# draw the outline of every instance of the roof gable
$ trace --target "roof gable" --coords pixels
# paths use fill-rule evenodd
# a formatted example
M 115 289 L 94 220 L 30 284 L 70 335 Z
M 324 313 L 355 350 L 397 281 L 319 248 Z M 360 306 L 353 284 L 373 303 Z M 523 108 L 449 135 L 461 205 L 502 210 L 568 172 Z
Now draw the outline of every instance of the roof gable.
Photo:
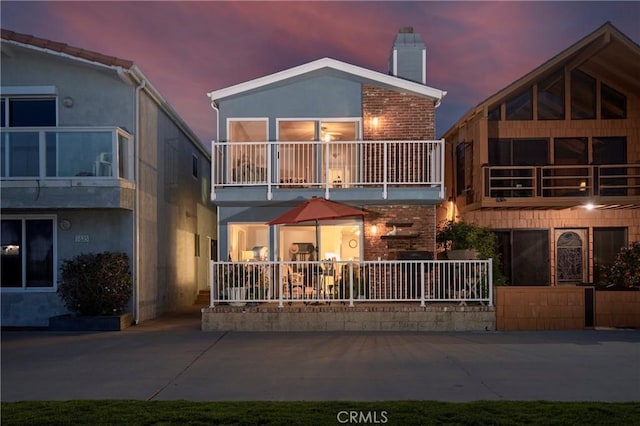
M 363 68 L 330 58 L 325 57 L 305 64 L 232 86 L 207 93 L 213 102 L 229 97 L 260 89 L 270 85 L 281 83 L 323 70 L 328 70 L 346 74 L 362 82 L 371 83 L 385 87 L 406 92 L 433 99 L 439 103 L 447 93 L 444 91 L 389 75 Z
M 490 107 L 503 101 L 510 96 L 528 87 L 560 67 L 566 67 L 570 70 L 584 66 L 593 71 L 602 74 L 609 74 L 618 81 L 640 92 L 640 48 L 637 44 L 608 21 L 599 28 L 523 76 L 487 98 L 471 109 L 446 132 L 445 136 L 459 125 L 480 112 L 486 107 Z M 610 66 L 615 63 L 615 67 Z

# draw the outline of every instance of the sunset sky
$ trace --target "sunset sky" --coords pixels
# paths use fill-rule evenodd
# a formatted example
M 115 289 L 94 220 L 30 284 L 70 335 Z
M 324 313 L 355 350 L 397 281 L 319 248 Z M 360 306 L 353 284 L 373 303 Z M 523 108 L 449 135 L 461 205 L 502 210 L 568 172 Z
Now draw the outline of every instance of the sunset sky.
M 388 56 L 395 35 L 400 27 L 411 25 L 427 44 L 427 85 L 448 92 L 436 114 L 436 133 L 439 138 L 467 110 L 609 21 L 636 42 L 640 43 L 640 2 L 326 2 L 194 2 L 15 2 L 3 0 L 0 4 L 0 23 L 3 28 L 134 61 L 156 87 L 207 146 L 215 136 L 215 112 L 211 109 L 206 93 L 324 57 L 329 57 L 374 70 L 386 73 Z

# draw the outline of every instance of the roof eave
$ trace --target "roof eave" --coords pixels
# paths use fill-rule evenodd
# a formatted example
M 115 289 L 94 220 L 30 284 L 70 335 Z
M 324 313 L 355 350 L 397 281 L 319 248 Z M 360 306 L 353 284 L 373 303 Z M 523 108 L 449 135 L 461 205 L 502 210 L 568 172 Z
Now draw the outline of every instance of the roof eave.
M 418 95 L 433 99 L 438 105 L 447 92 L 393 76 L 370 70 L 330 58 L 325 57 L 302 65 L 287 69 L 282 71 L 225 88 L 207 93 L 207 96 L 215 103 L 222 99 L 256 89 L 325 68 L 329 68 L 357 76 L 365 80 L 376 82 Z

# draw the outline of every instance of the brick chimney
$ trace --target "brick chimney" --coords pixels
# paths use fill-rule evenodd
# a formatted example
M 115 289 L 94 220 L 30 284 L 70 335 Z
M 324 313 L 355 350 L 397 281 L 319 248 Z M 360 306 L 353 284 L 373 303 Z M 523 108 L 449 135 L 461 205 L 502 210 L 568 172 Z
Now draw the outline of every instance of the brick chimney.
M 397 34 L 389 56 L 389 74 L 419 83 L 426 84 L 426 47 L 420 35 L 414 32 L 412 27 L 402 27 Z

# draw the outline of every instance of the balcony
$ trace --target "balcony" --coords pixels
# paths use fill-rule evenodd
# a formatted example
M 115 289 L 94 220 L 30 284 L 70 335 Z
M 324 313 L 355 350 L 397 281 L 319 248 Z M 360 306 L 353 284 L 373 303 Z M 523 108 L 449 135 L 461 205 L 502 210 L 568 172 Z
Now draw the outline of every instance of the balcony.
M 633 203 L 632 198 L 640 198 L 640 164 L 616 164 L 614 165 L 571 165 L 561 166 L 557 165 L 537 166 L 487 166 L 483 168 L 484 185 L 483 200 L 483 206 L 489 203 L 503 203 L 507 201 L 521 201 L 534 200 L 541 205 L 558 206 L 575 204 L 577 198 L 592 201 L 596 199 L 609 204 L 614 203 Z
M 108 207 L 121 207 L 128 208 L 130 196 L 129 192 L 133 190 L 132 136 L 122 129 L 114 127 L 93 127 L 89 128 L 67 127 L 48 127 L 46 128 L 20 128 L 2 129 L 0 144 L 0 175 L 2 186 L 4 208 Z
M 343 200 L 370 200 L 377 201 L 420 200 L 441 201 L 443 197 L 444 141 L 354 141 L 324 142 L 313 141 L 309 142 L 260 142 L 212 143 L 212 199 L 219 203 L 253 200 L 284 200 L 314 195 Z

